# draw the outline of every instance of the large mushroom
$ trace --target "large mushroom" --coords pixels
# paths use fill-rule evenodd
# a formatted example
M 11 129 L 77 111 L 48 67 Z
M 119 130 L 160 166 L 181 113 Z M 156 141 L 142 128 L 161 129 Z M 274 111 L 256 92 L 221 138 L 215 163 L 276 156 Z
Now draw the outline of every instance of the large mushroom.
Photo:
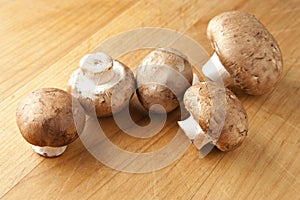
M 186 89 L 191 85 L 193 77 L 192 67 L 186 56 L 177 50 L 172 48 L 158 48 L 149 53 L 143 60 L 141 64 L 138 68 L 136 73 L 137 87 L 138 87 L 137 92 L 138 97 L 141 103 L 145 109 L 150 110 L 150 108 L 155 112 L 159 113 L 166 112 L 170 112 L 176 108 L 179 104 L 179 100 L 183 95 Z M 157 104 L 161 105 L 164 109 L 164 110 L 159 107 L 151 107 Z
M 83 130 L 85 123 L 85 113 L 79 102 L 68 93 L 62 90 L 55 88 L 44 88 L 33 92 L 26 96 L 19 104 L 16 114 L 16 120 L 20 131 L 25 140 L 30 143 L 34 151 L 39 154 L 46 157 L 53 157 L 61 155 L 66 149 L 68 144 L 73 142 Z
M 68 91 L 79 100 L 88 114 L 92 114 L 96 112 L 97 117 L 103 117 L 110 116 L 114 113 L 121 111 L 129 102 L 135 90 L 135 81 L 133 73 L 129 68 L 120 62 L 101 52 L 85 55 L 80 61 L 80 68 L 74 71 L 69 80 L 68 85 Z
M 207 35 L 215 52 L 209 61 L 205 65 L 202 70 L 205 75 L 214 81 L 218 81 L 220 76 L 223 80 L 225 86 L 231 86 L 236 87 L 251 95 L 261 95 L 272 91 L 281 77 L 283 65 L 281 52 L 275 39 L 259 20 L 256 19 L 254 15 L 239 11 L 231 11 L 229 12 L 225 12 L 213 18 L 209 23 L 207 29 Z
M 230 90 L 219 85 L 213 82 L 201 82 L 190 87 L 184 94 L 184 103 L 185 107 L 190 114 L 190 117 L 183 121 L 178 122 L 180 127 L 193 142 L 196 147 L 200 150 L 207 144 L 212 144 L 222 151 L 232 151 L 241 145 L 247 135 L 248 127 L 247 114 L 242 104 L 234 94 Z

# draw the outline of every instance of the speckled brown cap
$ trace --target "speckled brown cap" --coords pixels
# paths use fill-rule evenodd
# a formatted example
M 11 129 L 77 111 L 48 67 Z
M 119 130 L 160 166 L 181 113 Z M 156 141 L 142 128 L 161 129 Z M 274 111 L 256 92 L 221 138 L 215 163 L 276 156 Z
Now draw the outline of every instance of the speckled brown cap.
M 247 134 L 248 129 L 247 114 L 242 104 L 234 94 L 228 89 L 220 86 L 213 82 L 202 82 L 190 87 L 186 92 L 184 96 L 184 105 L 196 121 L 197 121 L 207 137 L 217 146 L 217 148 L 223 151 L 230 151 L 235 149 L 241 145 Z M 197 143 L 197 137 L 194 142 Z
M 138 69 L 136 75 L 138 91 L 137 89 L 138 98 L 142 104 L 148 111 L 153 104 L 159 104 L 165 108 L 166 112 L 170 112 L 176 108 L 179 105 L 178 98 L 182 97 L 185 90 L 191 85 L 193 78 L 192 67 L 185 55 L 175 49 L 169 48 L 158 48 L 149 53 L 144 59 Z M 157 109 L 152 110 L 159 113 L 164 111 Z
M 256 95 L 261 95 L 273 90 L 281 75 L 283 66 L 281 52 L 277 43 L 273 36 L 269 32 L 253 15 L 239 11 L 229 11 L 221 14 L 215 17 L 208 23 L 207 34 L 212 46 L 224 67 L 225 67 L 231 76 L 234 85 L 249 94 Z
M 79 102 L 69 94 L 62 90 L 54 88 L 43 88 L 35 91 L 26 96 L 19 104 L 16 114 L 16 120 L 20 131 L 23 136 L 30 144 L 42 147 L 46 146 L 51 147 L 61 147 L 69 144 L 74 141 L 83 130 L 85 123 L 85 113 Z M 76 126 L 74 122 L 74 121 L 76 121 Z

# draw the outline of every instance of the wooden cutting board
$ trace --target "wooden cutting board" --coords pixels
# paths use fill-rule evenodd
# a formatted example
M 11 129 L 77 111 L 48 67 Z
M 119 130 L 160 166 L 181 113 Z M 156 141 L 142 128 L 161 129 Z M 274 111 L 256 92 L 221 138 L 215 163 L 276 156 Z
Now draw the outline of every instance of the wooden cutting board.
M 1 0 L 0 5 L 0 65 L 1 69 L 0 82 L 0 108 L 1 112 L 0 129 L 1 155 L 0 170 L 0 197 L 4 199 L 176 199 L 300 199 L 300 191 L 300 50 L 299 46 L 300 30 L 300 2 L 296 0 L 283 1 L 279 0 L 270 1 L 252 0 L 248 1 L 236 0 L 221 1 L 217 0 L 207 1 L 164 1 L 158 0 L 116 1 L 112 0 L 98 1 L 94 0 L 86 1 L 75 0 L 71 1 L 47 0 L 35 1 L 31 0 L 13 1 Z M 33 90 L 45 87 L 54 87 L 65 89 L 70 74 L 77 68 L 80 58 L 86 54 L 95 50 L 99 44 L 111 37 L 121 33 L 139 28 L 150 27 L 166 28 L 189 37 L 203 46 L 209 55 L 213 52 L 206 37 L 206 26 L 210 19 L 221 12 L 236 9 L 252 13 L 264 24 L 277 40 L 282 50 L 284 62 L 284 70 L 282 79 L 273 93 L 257 97 L 238 94 L 246 109 L 249 117 L 249 130 L 247 138 L 241 147 L 233 152 L 223 153 L 215 149 L 208 155 L 200 160 L 197 150 L 191 144 L 178 159 L 162 169 L 148 173 L 128 173 L 116 170 L 100 162 L 88 151 L 80 140 L 71 144 L 63 155 L 57 158 L 47 159 L 35 154 L 19 133 L 15 120 L 15 110 L 20 99 Z M 126 151 L 138 153 L 154 152 L 169 144 L 177 133 L 183 135 L 176 122 L 181 117 L 178 110 L 167 116 L 167 123 L 158 134 L 151 138 L 144 139 L 132 137 L 121 131 L 112 118 L 101 119 L 100 123 L 110 141 Z M 132 51 L 118 58 L 134 70 L 148 50 Z M 131 107 L 132 116 L 139 125 L 147 125 L 149 119 L 134 97 Z M 115 48 L 122 48 L 127 41 Z

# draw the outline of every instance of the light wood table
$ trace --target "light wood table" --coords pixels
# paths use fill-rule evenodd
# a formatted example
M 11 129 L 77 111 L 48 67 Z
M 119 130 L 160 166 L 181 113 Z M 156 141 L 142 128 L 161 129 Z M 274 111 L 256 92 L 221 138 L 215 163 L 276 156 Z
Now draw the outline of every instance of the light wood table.
M 70 1 L 48 0 L 35 1 L 29 0 L 12 1 L 2 0 L 0 4 L 0 65 L 1 69 L 0 82 L 0 140 L 1 144 L 0 181 L 0 197 L 6 199 L 179 199 L 300 199 L 300 50 L 299 46 L 300 30 L 300 0 L 262 0 L 195 1 L 128 0 L 122 1 L 86 1 L 74 0 Z M 33 90 L 45 87 L 54 87 L 65 89 L 70 73 L 77 68 L 80 58 L 93 50 L 103 41 L 114 35 L 141 27 L 161 27 L 176 31 L 190 37 L 204 47 L 208 53 L 212 53 L 205 31 L 208 21 L 214 16 L 224 11 L 235 9 L 242 10 L 255 14 L 274 36 L 280 45 L 284 60 L 284 70 L 282 79 L 273 93 L 257 97 L 240 94 L 239 96 L 247 111 L 249 118 L 249 130 L 247 138 L 240 148 L 230 153 L 224 153 L 214 150 L 203 159 L 198 159 L 198 151 L 191 145 L 179 159 L 163 169 L 149 173 L 139 174 L 120 172 L 102 164 L 89 153 L 79 139 L 71 144 L 62 156 L 52 159 L 47 159 L 35 154 L 19 133 L 15 120 L 15 110 L 20 99 Z M 168 144 L 178 130 L 176 122 L 178 117 L 176 111 L 168 116 L 167 124 L 158 136 L 148 139 L 131 138 L 118 129 L 111 118 L 100 120 L 109 130 L 107 134 L 111 141 L 127 151 L 143 153 L 158 149 Z M 123 56 L 119 59 L 134 69 L 142 58 L 143 53 L 134 52 Z M 145 116 L 141 109 L 137 109 L 136 116 Z M 141 124 L 146 124 L 147 120 L 141 120 Z

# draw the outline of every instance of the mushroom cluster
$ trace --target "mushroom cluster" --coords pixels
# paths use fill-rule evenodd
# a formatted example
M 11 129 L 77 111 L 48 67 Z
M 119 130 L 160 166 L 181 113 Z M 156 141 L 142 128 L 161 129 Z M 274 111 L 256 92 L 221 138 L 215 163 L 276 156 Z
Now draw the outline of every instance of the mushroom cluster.
M 53 157 L 61 155 L 69 144 L 73 142 L 83 130 L 85 125 L 86 114 L 98 117 L 109 117 L 127 107 L 135 91 L 140 102 L 145 109 L 159 113 L 171 112 L 177 108 L 182 101 L 190 116 L 186 120 L 177 122 L 183 131 L 200 151 L 205 145 L 210 144 L 222 151 L 231 151 L 239 147 L 245 139 L 248 131 L 248 119 L 247 114 L 242 104 L 234 93 L 221 85 L 236 87 L 251 95 L 261 95 L 272 91 L 278 82 L 282 73 L 282 56 L 278 45 L 274 38 L 260 22 L 252 15 L 239 11 L 229 11 L 221 14 L 213 18 L 208 24 L 207 35 L 215 52 L 210 60 L 203 66 L 202 71 L 212 81 L 202 82 L 193 74 L 192 65 L 184 54 L 174 48 L 158 48 L 149 53 L 143 60 L 136 71 L 136 79 L 130 68 L 120 62 L 101 52 L 92 53 L 85 56 L 81 59 L 79 68 L 74 71 L 69 79 L 67 86 L 67 92 L 56 88 L 46 88 L 34 91 L 24 98 L 19 104 L 16 115 L 17 124 L 21 133 L 26 140 L 38 154 L 48 157 Z
M 61 155 L 66 149 L 67 145 L 73 142 L 84 129 L 85 121 L 85 114 L 91 114 L 96 113 L 97 117 L 109 116 L 121 110 L 127 105 L 135 90 L 135 80 L 132 71 L 126 66 L 118 61 L 114 60 L 109 56 L 103 53 L 99 52 L 97 53 L 89 54 L 83 57 L 80 62 L 80 68 L 75 71 L 70 77 L 67 88 L 68 92 L 55 88 L 46 88 L 34 91 L 25 97 L 19 104 L 16 115 L 17 124 L 22 135 L 26 141 L 30 143 L 34 151 L 39 154 L 46 157 L 55 157 Z
M 215 82 L 201 82 L 192 86 L 185 92 L 184 99 L 184 104 L 191 116 L 185 120 L 178 122 L 180 127 L 193 142 L 196 147 L 200 150 L 207 144 L 212 144 L 222 151 L 230 151 L 239 147 L 244 140 L 248 130 L 247 114 L 242 104 L 234 94 L 228 88 L 223 88 L 223 84 L 229 87 L 238 88 L 250 95 L 262 95 L 273 90 L 278 82 L 282 73 L 283 66 L 281 52 L 275 39 L 261 23 L 254 16 L 244 12 L 238 11 L 231 11 L 222 13 L 210 20 L 207 29 L 207 35 L 213 49 L 214 53 L 210 60 L 203 66 L 202 70 L 205 76 Z

